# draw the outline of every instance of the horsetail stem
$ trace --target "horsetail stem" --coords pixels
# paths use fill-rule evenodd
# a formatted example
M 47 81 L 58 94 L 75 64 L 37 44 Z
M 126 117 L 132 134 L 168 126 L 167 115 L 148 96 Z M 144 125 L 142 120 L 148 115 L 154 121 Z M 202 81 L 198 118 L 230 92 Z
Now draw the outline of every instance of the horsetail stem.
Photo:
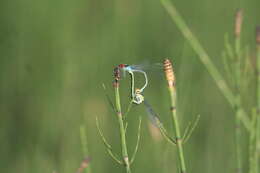
M 171 99 L 171 106 L 172 120 L 174 125 L 176 138 L 176 144 L 178 149 L 178 153 L 180 162 L 181 173 L 186 173 L 186 168 L 184 155 L 182 139 L 179 126 L 178 118 L 176 112 L 176 83 L 172 65 L 169 59 L 165 59 L 164 62 L 164 70 L 167 82 L 168 82 L 168 87 Z
M 80 166 L 79 170 L 82 170 L 77 172 L 83 172 L 83 170 L 86 170 L 87 173 L 91 173 L 91 169 L 89 164 L 90 160 L 90 157 L 86 157 L 89 155 L 89 153 L 87 145 L 87 140 L 86 129 L 84 125 L 81 125 L 80 128 L 80 134 L 82 149 L 85 158 L 82 162 L 81 166 Z
M 235 14 L 235 26 L 234 30 L 235 38 L 235 59 L 236 57 L 235 66 L 235 108 L 234 106 L 235 112 L 235 121 L 236 127 L 235 129 L 236 145 L 237 171 L 238 173 L 242 172 L 242 160 L 241 154 L 242 156 L 241 149 L 241 121 L 240 117 L 242 113 L 243 114 L 241 110 L 242 110 L 241 99 L 241 94 L 239 89 L 241 86 L 241 57 L 240 44 L 241 36 L 240 38 L 242 25 L 243 19 L 243 13 L 242 9 L 238 9 Z
M 87 169 L 89 166 L 89 164 L 91 160 L 91 158 L 87 157 L 81 162 L 79 169 L 78 167 L 78 169 L 76 173 L 83 173 L 83 172 L 85 169 L 87 173 L 91 173 L 90 172 L 89 168 L 87 171 Z
M 259 133 L 260 129 L 260 26 L 257 26 L 256 29 L 256 34 L 257 58 L 257 77 L 257 111 L 256 128 L 256 152 L 255 152 L 256 172 L 260 171 L 259 170 L 259 167 L 258 162 L 259 164 L 260 150 L 260 131 Z
M 117 66 L 114 70 L 114 79 L 113 86 L 115 90 L 115 97 L 116 105 L 116 109 L 118 120 L 120 131 L 121 145 L 121 149 L 122 159 L 123 159 L 126 170 L 127 173 L 131 173 L 130 165 L 129 160 L 127 149 L 126 140 L 126 136 L 125 129 L 124 125 L 122 112 L 121 107 L 120 96 L 119 92 L 119 88 L 120 72 L 118 67 Z

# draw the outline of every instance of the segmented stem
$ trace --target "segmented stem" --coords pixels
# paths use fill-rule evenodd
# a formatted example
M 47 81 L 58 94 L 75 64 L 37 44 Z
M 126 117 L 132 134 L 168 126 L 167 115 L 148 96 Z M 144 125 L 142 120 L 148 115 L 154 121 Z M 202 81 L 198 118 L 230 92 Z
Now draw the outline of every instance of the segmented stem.
M 167 81 L 168 81 L 168 87 L 170 95 L 171 101 L 171 107 L 172 119 L 174 126 L 176 138 L 176 144 L 178 149 L 178 153 L 180 162 L 181 173 L 186 173 L 186 168 L 184 154 L 183 147 L 183 143 L 180 131 L 178 119 L 176 112 L 176 91 L 175 78 L 173 70 L 172 65 L 169 59 L 166 59 L 164 62 L 164 69 Z
M 236 135 L 236 147 L 237 167 L 237 173 L 241 173 L 242 171 L 242 163 L 241 140 L 241 135 L 242 137 L 241 130 L 241 121 L 240 117 L 242 116 L 241 93 L 240 94 L 241 81 L 241 57 L 240 42 L 241 36 L 240 38 L 241 31 L 243 14 L 241 9 L 238 9 L 235 15 L 235 26 L 234 30 L 235 36 L 235 59 L 236 57 L 235 66 L 235 106 L 235 119 L 236 127 L 235 131 Z
M 114 72 L 115 78 L 115 82 L 114 80 L 113 85 L 115 90 L 115 94 L 116 108 L 118 120 L 120 130 L 121 146 L 121 152 L 124 163 L 126 170 L 127 173 L 131 173 L 130 165 L 129 160 L 127 149 L 126 138 L 125 128 L 124 125 L 122 112 L 121 107 L 120 97 L 119 90 L 119 82 L 120 76 L 118 75 L 119 73 L 117 69 L 115 69 Z
M 87 145 L 87 140 L 86 129 L 84 125 L 81 125 L 80 128 L 80 134 L 82 149 L 84 157 L 86 157 L 83 161 L 80 168 L 81 171 L 77 171 L 79 172 L 83 172 L 84 168 L 86 171 L 86 173 L 91 173 L 91 168 L 89 164 L 90 159 L 89 157 L 89 153 Z
M 256 172 L 260 171 L 259 170 L 259 166 L 260 148 L 260 27 L 259 25 L 256 29 L 256 35 L 257 53 L 257 113 L 256 135 L 256 151 L 255 155 L 256 163 Z

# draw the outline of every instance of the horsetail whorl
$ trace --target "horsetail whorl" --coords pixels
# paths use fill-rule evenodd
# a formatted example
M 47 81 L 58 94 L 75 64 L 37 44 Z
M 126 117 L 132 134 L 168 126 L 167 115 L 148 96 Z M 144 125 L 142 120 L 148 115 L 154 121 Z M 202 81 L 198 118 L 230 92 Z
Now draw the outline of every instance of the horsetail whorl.
M 168 82 L 168 86 L 170 87 L 174 87 L 175 85 L 175 77 L 173 69 L 172 64 L 169 59 L 165 59 L 163 63 L 165 75 L 166 75 L 166 79 Z

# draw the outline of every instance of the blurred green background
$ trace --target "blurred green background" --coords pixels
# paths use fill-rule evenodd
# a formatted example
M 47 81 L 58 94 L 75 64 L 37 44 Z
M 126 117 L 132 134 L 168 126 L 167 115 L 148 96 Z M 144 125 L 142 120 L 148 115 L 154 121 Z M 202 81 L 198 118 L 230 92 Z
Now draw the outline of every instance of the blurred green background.
M 108 93 L 113 99 L 112 78 L 112 71 L 114 66 L 121 63 L 134 64 L 149 62 L 153 63 L 162 62 L 163 58 L 170 57 L 174 64 L 177 77 L 179 104 L 179 113 L 183 128 L 200 113 L 200 123 L 189 142 L 185 146 L 185 153 L 189 172 L 235 172 L 234 121 L 233 111 L 203 66 L 194 52 L 178 30 L 158 0 L 77 0 L 73 1 L 65 0 L 14 0 L 0 2 L 0 148 L 0 172 L 43 173 L 50 173 L 55 170 L 59 173 L 67 173 L 76 172 L 83 158 L 79 132 L 80 125 L 85 124 L 93 173 L 110 172 L 124 172 L 123 168 L 117 165 L 107 154 L 95 127 L 95 118 L 99 117 L 101 126 L 108 140 L 116 151 L 120 154 L 120 141 L 116 117 L 107 103 L 102 87 L 102 83 L 106 84 Z M 216 1 L 204 0 L 188 1 L 174 0 L 175 5 L 186 21 L 191 29 L 197 36 L 213 59 L 219 70 L 223 72 L 220 55 L 224 47 L 224 34 L 228 32 L 232 38 L 234 14 L 237 8 L 244 8 L 243 43 L 249 45 L 254 53 L 254 36 L 255 26 L 260 23 L 260 0 L 245 1 L 223 0 Z M 135 145 L 138 121 L 139 116 L 143 116 L 143 120 L 140 148 L 132 168 L 134 172 L 177 172 L 177 163 L 176 150 L 159 137 L 153 136 L 146 115 L 143 105 L 133 107 L 129 119 L 129 125 L 127 133 L 128 146 L 131 154 Z M 168 108 L 169 102 L 165 80 L 159 72 L 150 76 L 151 82 L 145 93 L 145 97 L 149 100 L 169 131 L 172 129 Z M 124 111 L 129 100 L 129 83 L 126 77 L 122 82 L 121 97 Z M 247 169 L 247 148 L 245 136 L 244 149 L 244 165 Z

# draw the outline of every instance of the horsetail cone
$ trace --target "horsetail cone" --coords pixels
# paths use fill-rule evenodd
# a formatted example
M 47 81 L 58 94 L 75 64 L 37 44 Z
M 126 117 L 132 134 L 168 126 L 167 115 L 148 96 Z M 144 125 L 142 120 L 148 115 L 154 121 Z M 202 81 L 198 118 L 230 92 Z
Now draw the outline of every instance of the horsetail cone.
M 241 28 L 243 20 L 243 13 L 242 9 L 238 9 L 236 12 L 235 17 L 235 24 L 234 28 L 235 27 L 234 29 L 235 37 L 239 37 L 241 33 Z
M 113 86 L 114 88 L 118 88 L 119 86 L 120 75 L 120 71 L 118 67 L 115 67 L 113 73 L 114 71 L 114 77 Z
M 175 87 L 175 77 L 173 69 L 172 64 L 169 59 L 165 59 L 163 63 L 165 75 L 166 75 L 166 79 L 168 82 L 168 86 L 171 87 Z

